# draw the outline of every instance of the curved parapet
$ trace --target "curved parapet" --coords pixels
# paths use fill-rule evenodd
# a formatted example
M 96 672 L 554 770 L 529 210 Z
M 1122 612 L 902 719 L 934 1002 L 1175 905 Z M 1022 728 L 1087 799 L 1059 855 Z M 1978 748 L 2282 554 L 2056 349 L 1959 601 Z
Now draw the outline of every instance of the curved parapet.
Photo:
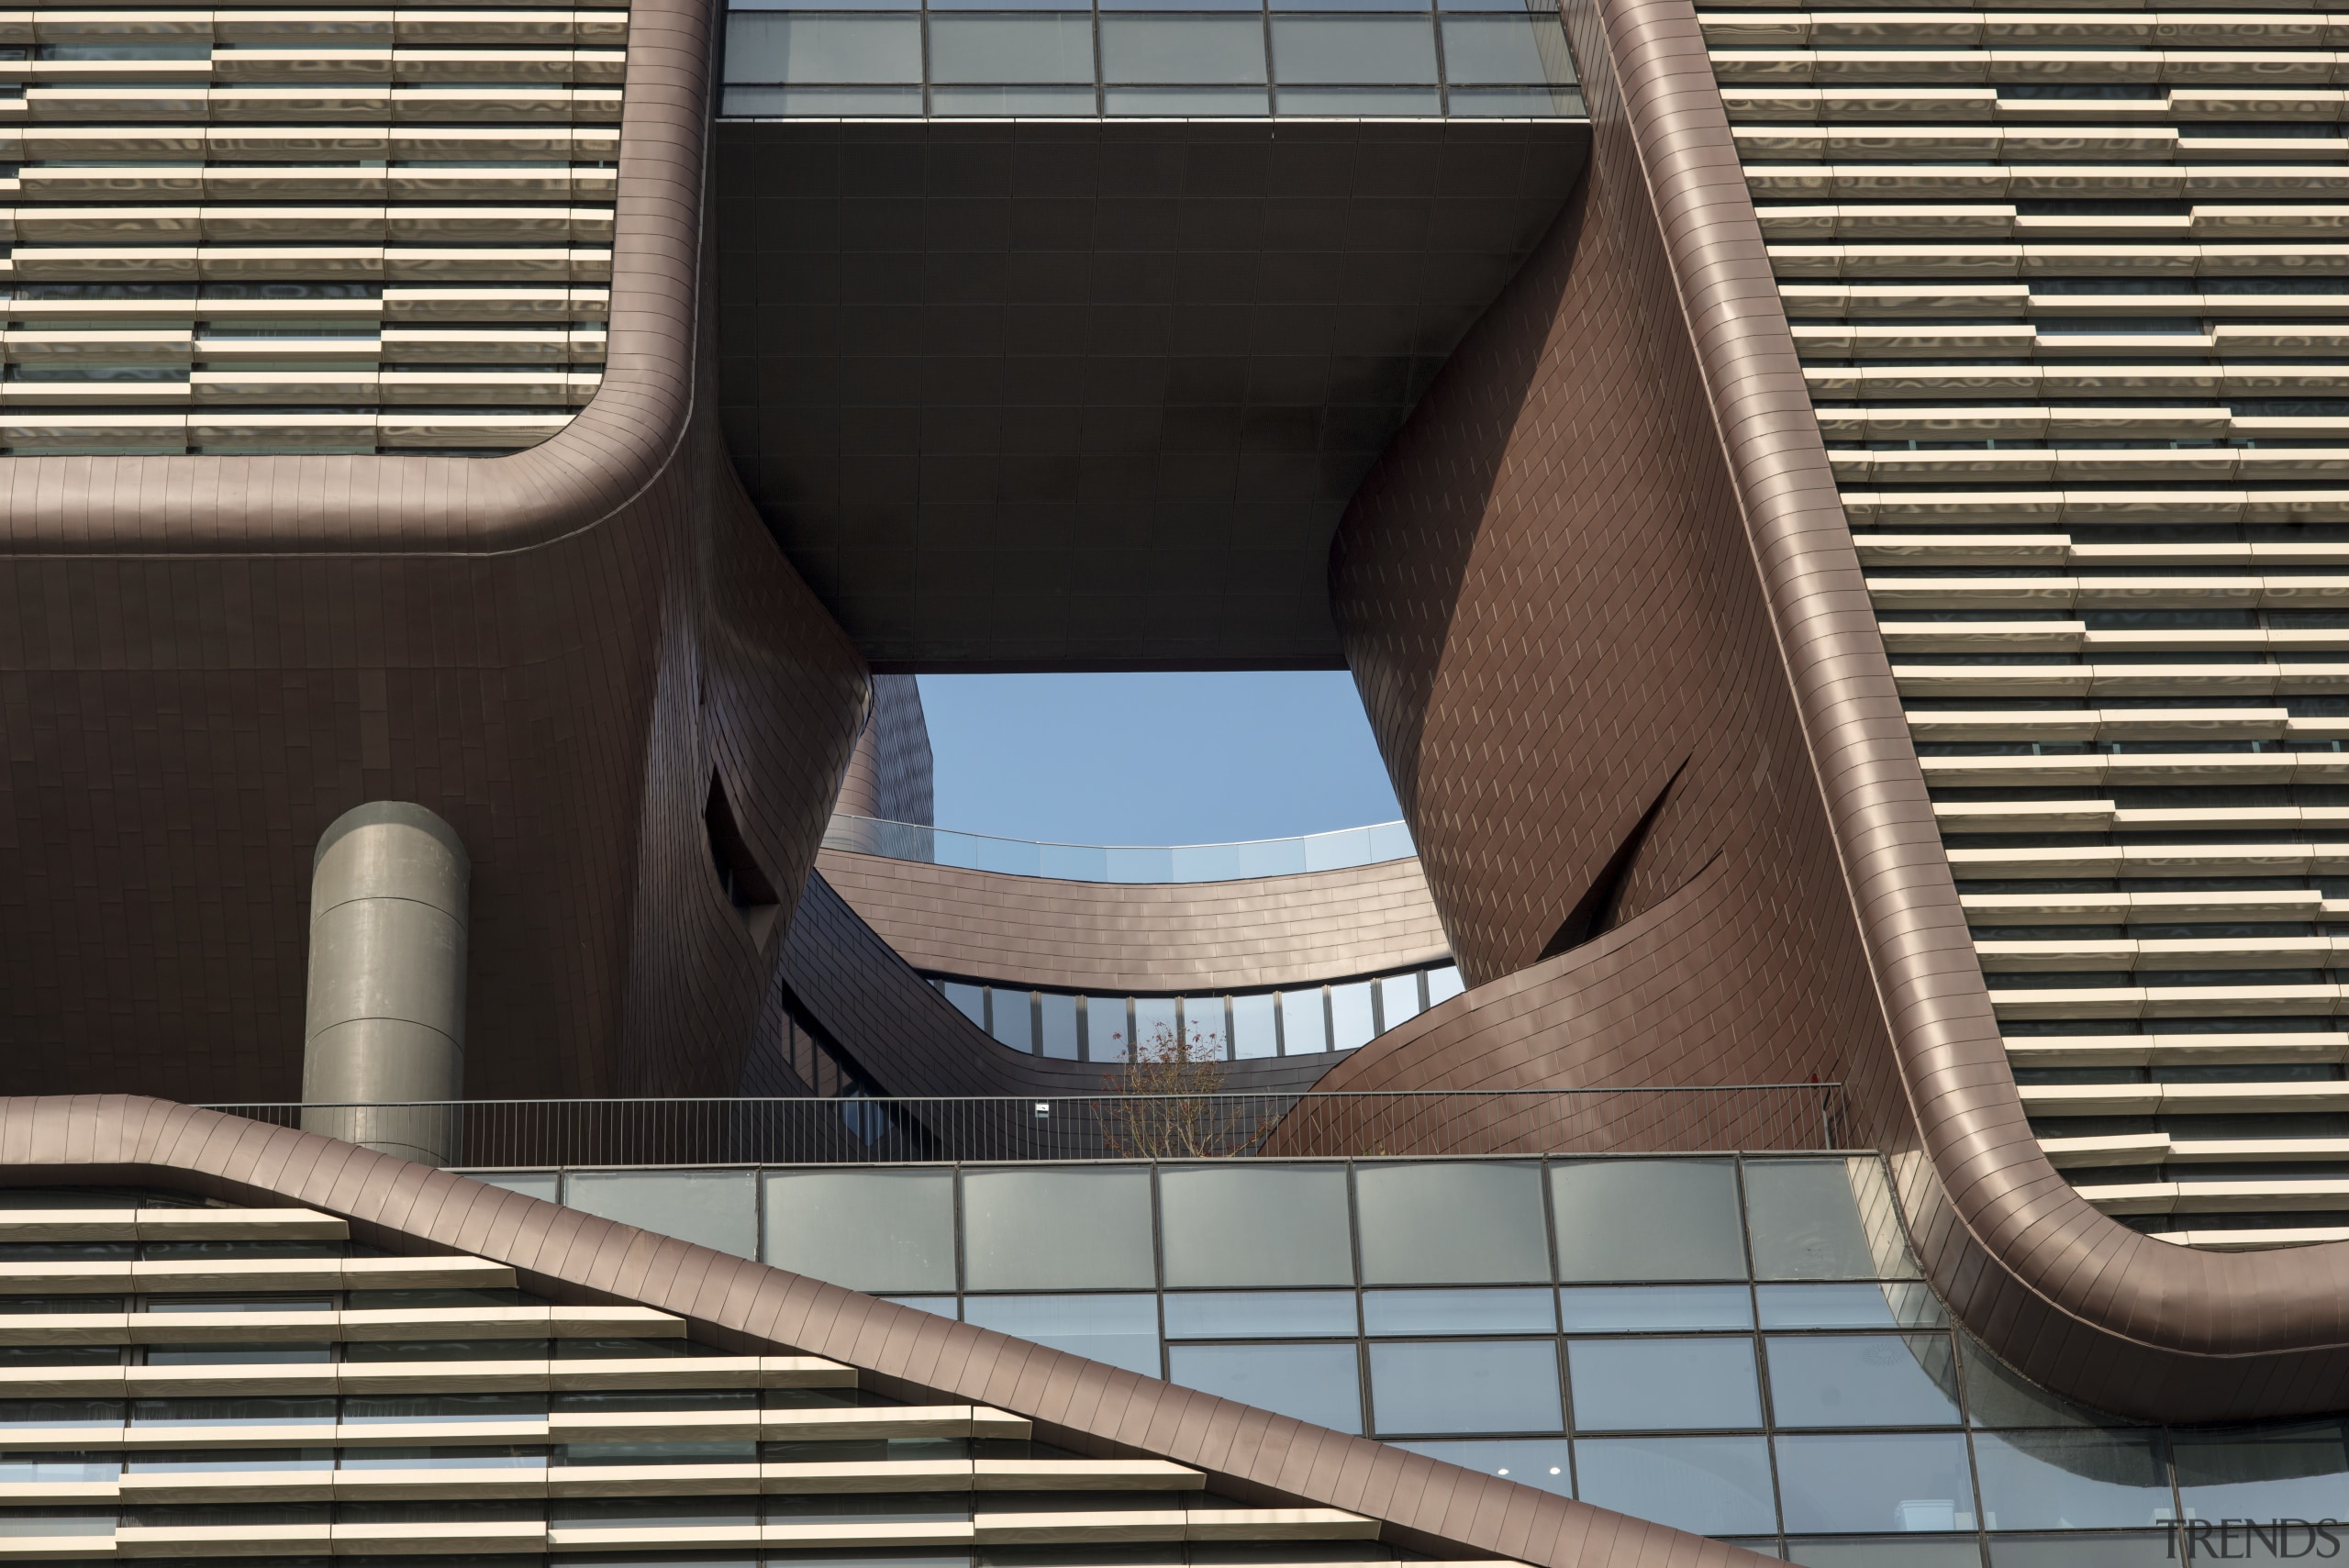
M 1850 1085 L 1854 1139 L 1889 1150 L 1908 1224 L 1929 1274 L 1960 1316 L 2021 1372 L 2097 1406 L 2183 1421 L 2338 1409 L 2349 1396 L 2349 1246 L 2224 1256 L 2189 1251 L 2125 1229 L 2084 1202 L 2056 1173 L 2031 1133 L 1967 932 L 1695 15 L 1685 0 L 1581 0 L 1566 10 L 1594 117 L 1591 175 L 1571 209 L 1435 385 L 1350 510 L 1331 568 L 1339 623 L 1455 951 L 1477 987 L 1338 1067 L 1321 1087 L 1473 1086 L 1839 1078 Z

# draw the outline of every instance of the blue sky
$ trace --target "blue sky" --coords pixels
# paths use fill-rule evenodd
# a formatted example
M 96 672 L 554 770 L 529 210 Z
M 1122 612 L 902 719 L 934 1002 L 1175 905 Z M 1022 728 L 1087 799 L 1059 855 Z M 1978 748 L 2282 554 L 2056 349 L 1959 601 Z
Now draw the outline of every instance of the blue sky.
M 919 684 L 933 750 L 938 826 L 969 831 L 1078 843 L 1170 844 L 1283 837 L 1393 820 L 1400 815 L 1350 674 L 1341 672 L 920 676 Z

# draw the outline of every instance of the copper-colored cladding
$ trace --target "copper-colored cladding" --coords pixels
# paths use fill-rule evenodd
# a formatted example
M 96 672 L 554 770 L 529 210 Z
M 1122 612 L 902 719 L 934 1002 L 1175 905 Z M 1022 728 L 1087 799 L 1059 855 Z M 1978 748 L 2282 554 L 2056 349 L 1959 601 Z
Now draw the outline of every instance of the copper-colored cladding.
M 721 1094 L 732 1088 L 768 971 L 713 873 L 703 822 L 714 767 L 764 874 L 788 898 L 805 878 L 862 709 L 863 664 L 777 552 L 735 484 L 711 428 L 707 351 L 696 352 L 710 8 L 681 0 L 637 0 L 627 76 L 607 382 L 573 425 L 532 451 L 495 460 L 355 456 L 0 459 L 0 1086 L 124 1084 L 194 1098 L 290 1098 L 299 1091 L 306 884 L 315 837 L 339 812 L 373 797 L 414 799 L 456 825 L 474 862 L 471 1095 Z
M 1098 884 L 1001 874 L 826 850 L 817 862 L 827 881 L 887 943 L 919 970 L 1021 985 L 1119 994 L 1257 988 L 1306 984 L 1440 962 L 1448 951 L 1419 864 L 1411 859 L 1330 872 L 1197 884 Z
M 739 1352 L 783 1349 L 825 1356 L 860 1369 L 865 1385 L 898 1396 L 985 1403 L 1030 1418 L 1040 1438 L 1094 1457 L 1166 1457 L 1202 1470 L 1215 1489 L 1251 1506 L 1334 1506 L 1380 1519 L 1382 1540 L 1442 1559 L 1510 1556 L 1544 1568 L 1734 1568 L 1765 1561 L 1746 1551 L 935 1316 L 320 1137 L 136 1096 L 0 1099 L 0 1177 L 12 1184 L 117 1182 L 157 1185 L 249 1203 L 295 1202 L 347 1218 L 354 1239 L 404 1252 L 461 1251 L 511 1264 L 527 1290 L 562 1303 L 642 1303 L 685 1317 L 696 1338 Z

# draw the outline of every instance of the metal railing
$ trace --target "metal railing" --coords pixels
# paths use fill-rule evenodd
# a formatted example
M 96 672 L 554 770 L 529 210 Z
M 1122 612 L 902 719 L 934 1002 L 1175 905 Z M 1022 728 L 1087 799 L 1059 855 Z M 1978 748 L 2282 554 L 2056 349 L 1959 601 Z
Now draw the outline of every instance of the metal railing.
M 1175 846 L 1098 846 L 1022 840 L 841 814 L 830 817 L 822 843 L 826 849 L 981 871 L 1096 883 L 1148 884 L 1213 882 L 1349 868 L 1411 858 L 1417 853 L 1405 825 L 1398 821 L 1287 839 Z
M 635 1099 L 219 1105 L 205 1107 L 280 1126 L 304 1127 L 385 1147 L 366 1128 L 427 1127 L 440 1162 L 465 1168 L 1116 1159 L 1533 1154 L 1816 1150 L 1848 1146 L 1842 1085 L 1829 1084 L 1493 1092 L 1169 1094 L 1071 1096 Z

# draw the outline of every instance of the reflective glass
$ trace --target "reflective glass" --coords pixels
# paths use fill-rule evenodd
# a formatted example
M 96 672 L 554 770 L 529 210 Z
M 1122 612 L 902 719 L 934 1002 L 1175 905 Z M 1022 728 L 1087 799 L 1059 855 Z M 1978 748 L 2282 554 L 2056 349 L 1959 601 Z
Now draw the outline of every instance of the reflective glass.
M 1464 984 L 1456 965 L 1447 965 L 1427 972 L 1426 978 L 1430 1006 L 1433 1006 L 1464 992 Z
M 1945 1538 L 1927 1537 L 1788 1540 L 1787 1560 L 1808 1568 L 1982 1568 L 1979 1541 L 1968 1535 Z
M 1239 1060 L 1272 1057 L 1277 1054 L 1275 998 L 1272 993 L 1232 995 L 1231 999 L 1233 1056 Z
M 756 1197 L 752 1173 L 746 1171 L 676 1172 L 573 1172 L 566 1176 L 564 1203 L 569 1207 L 744 1258 L 757 1257 Z
M 1132 999 L 1133 1040 L 1137 1050 L 1146 1052 L 1168 1051 L 1178 1039 L 1177 1001 L 1172 997 L 1137 997 Z
M 780 1268 L 867 1292 L 952 1292 L 955 1287 L 952 1171 L 949 1169 L 833 1170 L 775 1171 L 765 1175 L 763 1262 Z
M 1364 1294 L 1363 1307 L 1365 1332 L 1375 1337 L 1444 1333 L 1548 1333 L 1555 1330 L 1552 1293 L 1545 1286 L 1498 1289 L 1372 1290 Z
M 1381 1432 L 1540 1432 L 1563 1430 L 1554 1340 L 1465 1342 L 1410 1341 L 1373 1343 L 1369 1348 L 1375 1417 Z
M 1103 80 L 1113 83 L 1152 84 L 1260 83 L 1266 80 L 1263 24 L 1254 17 L 1169 16 L 1118 15 L 1099 19 Z
M 1941 1327 L 1948 1321 L 1940 1301 L 1920 1283 L 1903 1283 L 1759 1285 L 1755 1294 L 1761 1326 L 1765 1329 L 1875 1329 Z
M 560 1173 L 551 1172 L 540 1173 L 510 1173 L 477 1174 L 471 1178 L 484 1184 L 550 1202 L 560 1202 Z
M 1328 1023 L 1322 991 L 1316 989 L 1281 993 L 1280 997 L 1284 1055 L 1321 1054 L 1329 1050 Z M 1259 95 L 1254 113 L 1264 112 L 1264 100 Z
M 1447 92 L 1448 113 L 1456 117 L 1549 118 L 1581 117 L 1586 111 L 1583 98 L 1578 89 L 1522 87 L 1453 87 Z
M 2171 1509 L 2171 1497 L 2153 1436 L 2146 1434 L 2076 1430 L 2034 1433 L 1977 1434 L 1974 1444 L 1983 1507 L 1992 1529 L 2030 1529 L 2127 1528 L 2164 1522 Z
M 1574 1445 L 1578 1497 L 1585 1502 L 1698 1534 L 1729 1535 L 1775 1530 L 1776 1524 L 1767 1439 L 1755 1437 L 1577 1439 Z
M 963 1316 L 965 1322 L 1153 1377 L 1160 1376 L 1157 1307 L 1154 1295 L 1110 1295 L 966 1296 Z
M 1576 1430 L 1655 1430 L 1758 1428 L 1764 1423 L 1751 1338 L 1579 1339 L 1569 1342 L 1570 1378 Z
M 2135 1424 L 2093 1412 L 2032 1384 L 1998 1360 L 1962 1330 L 1957 1337 L 1960 1345 L 1966 1404 L 1972 1424 L 1977 1427 L 2081 1427 L 2122 1426 Z
M 1184 997 L 1183 1007 L 1186 1037 L 1196 1055 L 1202 1051 L 1209 1058 L 1222 1059 L 1229 1057 L 1228 1040 L 1230 1031 L 1225 1014 L 1223 998 L 1219 996 Z
M 1169 1164 L 1160 1169 L 1160 1205 L 1166 1283 L 1171 1286 L 1351 1286 L 1353 1283 L 1344 1166 L 1337 1164 L 1293 1165 L 1219 1161 L 1210 1164 Z
M 882 1298 L 896 1304 L 928 1312 L 952 1319 L 959 1317 L 959 1301 L 954 1296 L 889 1296 Z
M 1271 26 L 1275 80 L 1283 84 L 1377 84 L 1433 83 L 1437 79 L 1432 23 L 1419 17 L 1355 15 L 1341 17 L 1275 17 Z
M 2349 1519 L 2349 1454 L 2339 1421 L 2230 1432 L 2179 1432 L 2173 1435 L 2172 1457 L 2186 1517 L 2197 1519 Z
M 1265 88 L 1164 87 L 1112 87 L 1105 89 L 1105 114 L 1142 117 L 1263 117 L 1268 111 L 1268 92 Z
M 1336 117 L 1438 117 L 1441 114 L 1440 95 L 1434 87 L 1314 86 L 1303 87 L 1283 86 L 1275 93 L 1275 112 L 1282 116 Z
M 921 43 L 918 19 L 909 17 L 827 16 L 784 13 L 733 13 L 729 21 L 726 77 L 729 83 L 917 83 L 920 80 Z
M 1554 1163 L 1550 1172 L 1561 1280 L 1574 1282 L 1646 1280 L 1742 1280 L 1746 1277 L 1746 1256 L 1740 1227 L 1735 1167 L 1731 1161 L 1609 1160 Z
M 1019 1051 L 1032 1053 L 1034 1049 L 1033 1001 L 1030 991 L 993 987 L 990 995 L 991 1033 L 996 1040 Z M 1052 18 L 1034 18 L 1050 22 Z M 933 27 L 946 24 L 933 23 Z
M 1770 1337 L 1765 1341 L 1776 1421 L 1780 1428 L 1955 1425 L 1959 1421 L 1955 1366 L 1947 1334 Z
M 965 1279 L 967 1290 L 1117 1287 L 1151 1288 L 1156 1284 L 1152 1255 L 1149 1172 L 1135 1166 L 972 1171 L 963 1176 Z
M 1128 1058 L 1130 1039 L 1126 997 L 1088 996 L 1085 1000 L 1085 1018 L 1086 1059 L 1094 1061 L 1119 1061 Z
M 1351 1291 L 1247 1291 L 1243 1292 L 1170 1292 L 1164 1298 L 1165 1332 L 1170 1339 L 1353 1337 L 1357 1333 L 1355 1298 Z
M 2167 1531 L 2130 1535 L 1993 1537 L 1989 1542 L 1990 1568 L 2168 1568 L 2181 1561 L 2175 1538 Z M 2219 1554 L 2214 1551 L 2199 1551 L 2194 1561 Z
M 1780 1436 L 1776 1441 L 1786 1528 L 1789 1533 L 1950 1531 L 1974 1529 L 1973 1499 L 1964 1436 L 1954 1433 L 1878 1433 L 1856 1435 Z
M 1600 1286 L 1569 1287 L 1559 1292 L 1564 1325 L 1567 1332 L 1639 1332 L 1683 1330 L 1736 1330 L 1753 1328 L 1753 1307 L 1746 1286 Z
M 1485 1440 L 1413 1440 L 1392 1445 L 1451 1463 L 1566 1496 L 1573 1496 L 1569 1444 L 1562 1439 Z
M 1380 994 L 1381 1019 L 1384 1029 L 1391 1029 L 1420 1012 L 1418 974 L 1414 973 L 1384 977 L 1377 982 Z
M 728 116 L 814 117 L 889 116 L 918 117 L 923 111 L 921 88 L 916 87 L 733 87 L 725 89 L 722 112 Z
M 1075 1060 L 1080 1056 L 1076 996 L 1046 992 L 1041 996 L 1041 1053 L 1050 1058 Z M 1025 90 L 1011 90 L 1004 98 L 1004 112 L 1045 112 L 1046 104 L 1061 101 L 1052 95 L 1056 90 L 1047 89 L 1019 96 Z M 1092 95 L 1090 87 L 1074 92 L 1067 101 L 1076 106 L 1067 112 L 1090 112 Z
M 1752 1160 L 1745 1163 L 1745 1192 L 1755 1275 L 1757 1279 L 1868 1278 L 1877 1275 L 1877 1266 L 1861 1219 L 1844 1160 Z
M 1497 1284 L 1545 1281 L 1550 1277 L 1538 1166 L 1513 1162 L 1430 1162 L 1409 1164 L 1363 1164 L 1355 1169 L 1363 1273 L 1365 1284 Z
M 331 1345 L 237 1345 L 222 1344 L 186 1346 L 150 1345 L 144 1352 L 147 1365 L 213 1365 L 266 1363 L 284 1364 L 323 1364 L 334 1361 Z
M 1576 80 L 1562 26 L 1554 17 L 1448 17 L 1442 23 L 1445 78 L 1451 83 L 1572 83 Z
M 1359 1434 L 1362 1427 L 1359 1368 L 1354 1344 L 1279 1344 L 1246 1345 L 1175 1345 L 1169 1351 L 1170 1381 L 1340 1431 Z
M 950 981 L 941 983 L 940 989 L 946 998 L 975 1026 L 985 1029 L 985 987 Z
M 1332 1048 L 1341 1051 L 1357 1048 L 1375 1036 L 1376 1030 L 1375 1019 L 1372 982 L 1328 987 L 1330 1014 Z

